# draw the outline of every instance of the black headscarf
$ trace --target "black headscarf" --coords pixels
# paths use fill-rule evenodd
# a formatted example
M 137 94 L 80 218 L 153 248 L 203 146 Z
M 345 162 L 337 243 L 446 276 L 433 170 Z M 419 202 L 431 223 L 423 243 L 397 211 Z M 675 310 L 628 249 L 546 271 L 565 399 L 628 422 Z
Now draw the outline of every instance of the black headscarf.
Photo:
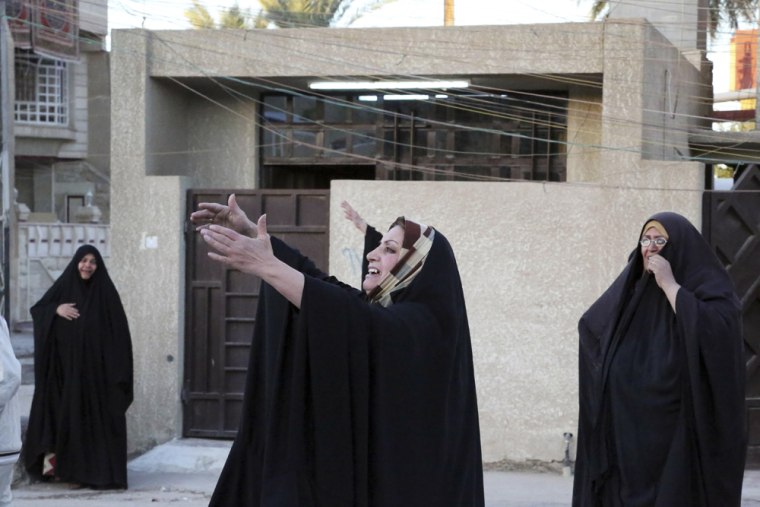
M 432 247 L 419 274 L 406 288 L 393 294 L 393 304 L 387 307 L 369 303 L 362 293 L 320 273 L 307 259 L 273 238 L 276 256 L 306 274 L 300 312 L 267 285 L 263 283 L 250 360 L 241 427 L 211 501 L 211 506 L 353 507 L 374 506 L 482 506 L 484 502 L 478 419 L 470 337 L 461 283 L 454 256 L 446 237 L 436 231 Z
M 639 246 L 634 247 L 626 267 L 604 294 L 592 305 L 579 322 L 580 345 L 579 366 L 580 409 L 578 446 L 573 505 L 578 507 L 627 505 L 656 506 L 678 505 L 731 507 L 739 506 L 745 454 L 744 365 L 739 302 L 728 274 L 701 235 L 683 216 L 665 211 L 650 217 L 664 226 L 670 238 L 659 254 L 670 262 L 675 280 L 681 287 L 677 292 L 675 313 L 652 275 L 645 273 Z
M 47 452 L 56 453 L 56 476 L 65 481 L 103 487 L 127 487 L 126 460 L 126 426 L 125 413 L 133 398 L 133 373 L 131 340 L 126 317 L 119 297 L 100 253 L 94 246 L 84 245 L 78 249 L 67 267 L 46 293 L 31 309 L 34 325 L 35 349 L 35 390 L 23 450 L 26 467 L 31 476 L 39 478 L 42 472 L 42 459 Z M 96 258 L 97 268 L 89 280 L 82 280 L 77 265 L 88 253 Z M 57 306 L 64 303 L 76 303 L 80 317 L 70 321 L 56 315 Z

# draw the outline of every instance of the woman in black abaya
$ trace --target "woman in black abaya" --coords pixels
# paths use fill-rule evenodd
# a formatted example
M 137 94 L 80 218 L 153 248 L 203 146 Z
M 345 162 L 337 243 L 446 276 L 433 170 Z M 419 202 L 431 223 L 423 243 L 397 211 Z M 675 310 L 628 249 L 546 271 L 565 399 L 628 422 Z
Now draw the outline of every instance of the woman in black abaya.
M 133 378 L 131 341 L 125 312 L 99 251 L 94 246 L 86 245 L 79 248 L 71 261 L 53 285 L 31 309 L 34 325 L 35 349 L 35 388 L 23 450 L 27 472 L 34 478 L 48 478 L 95 488 L 127 488 L 126 458 L 126 426 L 125 413 L 133 398 Z
M 400 218 L 367 255 L 368 265 L 362 293 L 318 271 L 308 259 L 267 233 L 265 216 L 254 225 L 237 206 L 232 195 L 228 206 L 204 202 L 190 218 L 203 226 L 199 232 L 214 251 L 208 254 L 214 259 L 263 279 L 249 368 L 241 426 L 213 496 L 210 506 L 347 507 L 482 506 L 484 502 L 477 407 L 469 330 L 460 278 L 450 245 L 440 231 Z
M 580 344 L 579 368 L 580 392 L 579 434 L 573 502 L 575 507 L 642 507 L 646 506 L 731 507 L 740 505 L 745 454 L 744 365 L 739 302 L 729 276 L 698 231 L 683 216 L 665 211 L 652 216 L 644 225 L 639 236 L 640 246 L 632 252 L 628 265 L 608 289 L 582 317 L 579 324 Z

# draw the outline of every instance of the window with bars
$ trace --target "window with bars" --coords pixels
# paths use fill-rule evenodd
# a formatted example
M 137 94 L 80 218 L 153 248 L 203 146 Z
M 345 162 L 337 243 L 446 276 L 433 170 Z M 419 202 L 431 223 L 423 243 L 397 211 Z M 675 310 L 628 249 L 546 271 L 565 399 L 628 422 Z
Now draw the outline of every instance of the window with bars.
M 67 126 L 69 121 L 68 71 L 66 62 L 39 57 L 29 52 L 17 51 L 15 55 L 15 122 L 26 124 Z

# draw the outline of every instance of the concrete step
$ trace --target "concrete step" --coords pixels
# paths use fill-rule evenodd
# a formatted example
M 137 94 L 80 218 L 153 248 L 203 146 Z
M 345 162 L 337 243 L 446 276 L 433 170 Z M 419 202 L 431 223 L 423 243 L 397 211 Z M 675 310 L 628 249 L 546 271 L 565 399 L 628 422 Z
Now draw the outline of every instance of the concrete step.
M 33 357 L 23 357 L 18 359 L 22 367 L 22 385 L 34 385 L 34 362 Z
M 34 351 L 34 334 L 30 331 L 28 332 L 11 332 L 11 341 L 16 357 L 20 359 L 26 357 L 33 357 Z

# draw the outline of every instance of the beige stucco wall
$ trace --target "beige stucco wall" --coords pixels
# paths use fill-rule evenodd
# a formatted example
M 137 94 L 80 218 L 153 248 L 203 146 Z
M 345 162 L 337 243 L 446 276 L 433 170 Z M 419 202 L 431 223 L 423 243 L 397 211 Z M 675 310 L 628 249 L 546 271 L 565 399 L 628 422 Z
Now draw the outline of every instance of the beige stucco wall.
M 455 252 L 463 283 L 471 329 L 479 404 L 484 462 L 561 461 L 564 451 L 563 432 L 577 433 L 577 322 L 583 312 L 617 276 L 636 243 L 639 230 L 648 216 L 660 210 L 677 210 L 699 225 L 701 192 L 694 177 L 689 191 L 672 192 L 665 190 L 648 192 L 561 184 L 523 183 L 427 183 L 334 181 L 331 189 L 330 272 L 357 287 L 361 269 L 356 261 L 362 252 L 361 235 L 342 216 L 340 202 L 347 199 L 369 222 L 383 229 L 401 213 L 438 228 L 450 241 Z M 701 169 L 697 163 L 680 166 L 680 174 L 701 175 Z
M 563 457 L 563 431 L 575 432 L 577 406 L 575 325 L 582 311 L 600 294 L 622 267 L 644 219 L 657 210 L 673 209 L 700 225 L 702 165 L 678 161 L 672 149 L 648 151 L 643 148 L 654 136 L 667 146 L 687 150 L 683 120 L 696 106 L 684 87 L 701 79 L 699 70 L 671 49 L 653 29 L 643 21 L 562 25 L 438 28 L 147 32 L 139 30 L 113 31 L 112 45 L 112 115 L 112 258 L 109 267 L 119 287 L 131 325 L 135 357 L 136 398 L 128 414 L 130 451 L 139 451 L 181 434 L 181 391 L 184 329 L 184 253 L 185 189 L 190 188 L 256 188 L 256 100 L 244 100 L 221 89 L 228 84 L 243 87 L 238 77 L 305 80 L 312 76 L 364 74 L 364 70 L 376 74 L 491 76 L 499 86 L 535 86 L 536 74 L 548 73 L 579 77 L 568 86 L 567 183 L 495 182 L 491 183 L 335 181 L 331 192 L 330 269 L 347 281 L 357 283 L 360 237 L 342 217 L 338 204 L 346 198 L 375 225 L 383 226 L 402 212 L 436 226 L 451 240 L 459 260 L 471 324 L 476 366 L 484 459 L 488 462 L 556 461 Z M 678 114 L 660 117 L 655 130 L 645 111 L 654 103 L 645 84 L 649 73 L 663 75 L 670 69 L 680 97 Z M 652 58 L 655 46 L 664 48 L 663 58 Z M 188 92 L 188 82 L 201 93 Z
M 309 76 L 394 75 L 414 75 L 563 73 L 578 74 L 600 72 L 603 66 L 604 47 L 600 44 L 605 29 L 602 23 L 574 23 L 534 25 L 351 29 L 324 28 L 263 30 L 165 31 L 121 30 L 148 40 L 151 52 L 148 71 L 155 76 L 264 76 L 272 78 Z M 112 43 L 112 51 L 118 48 Z

